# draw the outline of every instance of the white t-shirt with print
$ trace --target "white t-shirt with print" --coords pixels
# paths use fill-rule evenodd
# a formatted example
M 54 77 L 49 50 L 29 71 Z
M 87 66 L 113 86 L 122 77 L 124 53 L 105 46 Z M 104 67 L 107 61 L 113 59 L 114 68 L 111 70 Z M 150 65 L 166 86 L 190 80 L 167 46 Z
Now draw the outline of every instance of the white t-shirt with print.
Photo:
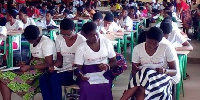
M 32 56 L 38 58 L 45 58 L 47 56 L 53 55 L 53 59 L 55 60 L 56 56 L 56 52 L 55 43 L 50 39 L 46 36 L 43 35 L 39 43 L 38 43 L 34 48 L 32 43 L 30 46 L 30 48 Z
M 31 18 L 28 18 L 27 16 L 27 21 L 25 25 L 23 22 L 24 27 L 23 25 L 24 30 L 27 26 L 32 25 L 36 25 L 35 21 Z
M 124 27 L 127 26 L 128 26 L 127 30 L 133 30 L 133 21 L 128 15 L 124 20 L 123 18 L 118 22 L 120 22 L 120 26 Z
M 108 63 L 108 58 L 112 58 L 116 56 L 116 54 L 113 47 L 111 42 L 107 39 L 105 38 L 101 38 L 100 36 L 100 50 L 98 52 L 94 52 L 87 44 L 86 42 L 85 42 L 80 45 L 79 46 L 76 51 L 75 56 L 75 64 L 82 65 L 86 65 L 101 64 L 101 63 L 106 64 Z
M 104 27 L 104 23 L 100 26 L 99 31 L 101 32 L 102 31 L 105 35 L 108 31 L 112 32 L 116 32 L 120 30 L 121 30 L 121 28 L 117 23 L 113 22 L 112 22 L 109 27 L 107 31 Z
M 20 20 L 16 20 L 14 24 L 12 25 L 11 26 L 10 22 L 7 22 L 5 26 L 6 26 L 7 30 L 18 30 L 19 28 L 23 29 L 23 24 Z
M 57 52 L 60 52 L 63 57 L 63 64 L 59 71 L 63 71 L 61 72 L 65 71 L 72 70 L 72 66 L 74 62 L 75 56 L 76 51 L 78 46 L 82 43 L 86 41 L 85 36 L 84 38 L 81 34 L 77 34 L 77 38 L 75 42 L 72 46 L 68 47 L 66 44 L 66 42 L 64 38 L 62 37 L 64 36 L 59 35 L 57 36 L 56 43 L 56 48 Z
M 188 40 L 181 34 L 181 30 L 179 29 L 174 29 L 176 30 L 172 30 L 172 31 L 169 35 L 168 40 L 172 43 L 174 47 L 182 47 L 182 44 Z
M 175 59 L 176 63 L 176 67 L 177 73 L 174 77 L 173 75 L 173 79 L 174 81 L 173 80 L 174 84 L 177 84 L 180 80 L 181 77 L 180 72 L 179 62 L 176 50 L 175 49 L 172 45 L 173 44 L 164 37 L 163 38 L 160 43 L 166 44 L 171 48 L 172 52 L 172 53 L 174 56 L 176 60 Z
M 141 63 L 142 66 L 152 68 L 168 68 L 167 63 L 168 62 L 170 62 L 176 60 L 170 46 L 166 44 L 159 44 L 159 45 L 155 53 L 151 56 L 148 55 L 146 51 L 145 46 L 146 42 L 142 43 L 136 46 L 133 51 L 132 60 L 133 63 Z

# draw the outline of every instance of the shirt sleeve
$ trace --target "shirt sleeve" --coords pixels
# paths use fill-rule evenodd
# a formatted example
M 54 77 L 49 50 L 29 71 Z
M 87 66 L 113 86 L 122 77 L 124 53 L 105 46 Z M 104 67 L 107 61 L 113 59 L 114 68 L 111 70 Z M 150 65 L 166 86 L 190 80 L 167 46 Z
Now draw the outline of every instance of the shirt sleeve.
M 140 59 L 139 50 L 140 49 L 138 44 L 133 50 L 132 57 L 132 62 L 135 63 L 140 63 Z
M 120 30 L 121 30 L 121 28 L 118 24 L 117 26 L 117 23 L 114 23 L 113 26 L 113 31 L 116 32 Z
M 84 44 L 80 44 L 76 50 L 75 56 L 75 60 L 74 63 L 78 65 L 83 65 L 84 63 L 84 53 L 83 46 L 82 45 Z
M 128 29 L 131 30 L 133 25 L 133 22 L 129 16 L 128 18 L 126 18 L 125 22 L 125 26 L 128 26 Z
M 17 29 L 22 28 L 23 30 L 23 23 L 20 21 L 18 21 L 17 25 Z
M 171 62 L 176 60 L 177 53 L 176 52 L 175 48 L 168 46 L 166 49 L 165 53 L 167 62 Z
M 42 48 L 43 55 L 46 57 L 47 56 L 53 55 L 55 52 L 55 45 L 53 41 L 46 41 L 48 40 L 44 41 L 41 48 Z
M 112 44 L 110 40 L 106 39 L 105 38 L 106 43 L 105 41 L 105 45 L 107 45 L 108 53 L 108 58 L 112 58 L 116 56 L 116 54 L 114 50 L 114 46 Z
M 31 18 L 30 21 L 30 25 L 36 25 L 35 21 Z
M 60 40 L 59 37 L 59 35 L 56 39 L 55 44 L 56 42 L 56 50 L 57 52 L 61 52 L 61 46 L 59 40 Z

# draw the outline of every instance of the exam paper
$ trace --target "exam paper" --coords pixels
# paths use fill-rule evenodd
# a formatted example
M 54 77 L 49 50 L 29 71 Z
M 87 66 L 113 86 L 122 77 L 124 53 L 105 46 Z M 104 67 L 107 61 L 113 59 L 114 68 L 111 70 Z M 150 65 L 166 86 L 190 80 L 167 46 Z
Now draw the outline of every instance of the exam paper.
M 89 78 L 88 82 L 92 85 L 93 84 L 98 84 L 109 83 L 109 80 L 108 80 L 102 75 L 106 72 L 104 71 L 100 72 L 88 73 L 84 76 L 86 77 L 90 77 Z

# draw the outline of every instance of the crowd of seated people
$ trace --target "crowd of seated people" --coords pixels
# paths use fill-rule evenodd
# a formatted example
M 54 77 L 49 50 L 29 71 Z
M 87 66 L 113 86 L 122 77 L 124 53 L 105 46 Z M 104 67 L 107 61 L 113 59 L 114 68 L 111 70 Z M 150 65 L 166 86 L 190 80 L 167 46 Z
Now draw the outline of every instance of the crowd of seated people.
M 138 100 L 151 99 L 168 100 L 172 100 L 172 96 L 171 92 L 173 84 L 179 83 L 180 79 L 180 74 L 177 51 L 191 51 L 194 49 L 188 40 L 188 29 L 190 29 L 192 17 L 189 13 L 190 11 L 189 6 L 182 0 L 178 0 L 176 7 L 173 2 L 168 2 L 164 0 L 162 4 L 157 1 L 153 2 L 144 2 L 131 0 L 125 4 L 121 4 L 120 2 L 112 2 L 111 11 L 104 14 L 95 9 L 94 5 L 97 1 L 90 0 L 86 2 L 75 0 L 67 4 L 58 4 L 54 2 L 44 2 L 40 4 L 36 3 L 27 3 L 27 5 L 19 9 L 13 6 L 6 10 L 6 17 L 2 14 L 0 17 L 0 36 L 1 40 L 14 31 L 20 31 L 22 36 L 30 43 L 30 48 L 31 58 L 25 62 L 19 62 L 20 70 L 16 71 L 12 71 L 0 72 L 0 89 L 3 99 L 4 100 L 11 100 L 11 92 L 14 92 L 26 100 L 33 98 L 36 93 L 41 92 L 43 100 L 62 100 L 62 86 L 67 86 L 75 84 L 79 86 L 80 90 L 79 97 L 80 100 L 113 100 L 112 91 L 112 82 L 115 77 L 123 72 L 127 67 L 125 59 L 121 54 L 116 53 L 112 42 L 103 35 L 106 34 L 111 35 L 118 39 L 122 39 L 126 32 L 130 32 L 134 30 L 134 23 L 146 19 L 147 24 L 145 27 L 154 22 L 156 25 L 149 27 L 149 29 L 140 33 L 138 40 L 138 44 L 134 47 L 131 62 L 132 69 L 130 78 L 128 88 L 121 97 L 120 100 L 127 100 L 130 98 L 135 98 Z M 41 32 L 38 26 L 42 26 L 45 29 L 50 26 L 57 26 L 59 31 L 58 34 L 54 34 L 54 38 L 53 40 Z M 106 81 L 91 84 L 90 82 L 92 77 L 88 75 L 99 75 L 101 73 L 100 77 Z M 20 44 L 19 41 L 20 37 L 15 37 L 13 41 L 13 49 L 18 49 Z M 195 17 L 199 22 L 200 16 L 200 5 L 195 10 Z M 75 24 L 82 23 L 80 32 L 75 29 L 80 26 Z M 183 23 L 183 30 L 177 25 L 182 21 Z M 90 20 L 84 24 L 81 20 Z M 54 21 L 60 20 L 59 25 Z M 77 78 L 73 79 L 75 75 Z

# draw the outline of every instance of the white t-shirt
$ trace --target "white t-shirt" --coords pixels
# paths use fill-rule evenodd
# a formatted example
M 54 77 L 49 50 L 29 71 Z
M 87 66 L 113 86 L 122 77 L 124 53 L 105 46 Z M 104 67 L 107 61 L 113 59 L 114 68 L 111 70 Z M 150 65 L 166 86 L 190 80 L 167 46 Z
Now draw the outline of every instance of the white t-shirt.
M 65 71 L 72 70 L 72 66 L 74 62 L 75 56 L 76 51 L 78 46 L 82 43 L 86 41 L 85 36 L 84 38 L 81 34 L 77 34 L 77 38 L 75 42 L 72 46 L 68 47 L 66 44 L 66 42 L 64 38 L 62 37 L 64 36 L 59 35 L 57 36 L 56 41 L 56 48 L 57 52 L 60 52 L 63 57 L 63 63 L 62 68 L 58 71 L 63 71 L 61 72 Z
M 180 72 L 179 61 L 177 55 L 177 53 L 175 49 L 172 45 L 172 43 L 168 41 L 164 36 L 160 43 L 161 45 L 161 43 L 166 44 L 171 48 L 172 52 L 172 53 L 174 56 L 176 60 L 176 67 L 177 73 L 174 77 L 173 75 L 174 84 L 177 84 L 180 80 L 181 77 Z
M 172 30 L 172 31 L 169 35 L 168 40 L 172 43 L 174 47 L 182 47 L 182 44 L 188 40 L 181 34 L 181 30 L 175 29 L 177 30 Z
M 23 22 L 24 27 L 23 25 L 24 30 L 27 26 L 32 25 L 36 25 L 35 21 L 31 18 L 28 18 L 27 16 L 27 21 L 25 25 Z
M 85 42 L 80 45 L 79 46 L 76 51 L 75 56 L 75 64 L 82 65 L 86 65 L 101 64 L 101 63 L 106 64 L 108 63 L 108 58 L 112 58 L 116 56 L 116 54 L 113 47 L 111 42 L 107 39 L 105 38 L 101 38 L 100 36 L 100 50 L 98 52 L 94 52 L 87 44 L 86 42 Z
M 168 68 L 167 63 L 168 62 L 170 62 L 176 60 L 170 46 L 166 44 L 159 44 L 159 45 L 155 53 L 151 56 L 148 55 L 145 49 L 145 46 L 146 42 L 142 43 L 136 46 L 133 51 L 132 60 L 133 63 L 141 63 L 142 66 L 146 67 L 155 68 L 159 68 L 163 67 L 164 68 Z
M 112 32 L 116 32 L 120 30 L 121 30 L 121 28 L 117 23 L 113 22 L 112 22 L 109 27 L 107 31 L 104 27 L 104 23 L 100 26 L 99 31 L 101 32 L 102 31 L 105 35 L 108 31 Z
M 56 26 L 56 23 L 51 19 L 50 23 L 48 25 L 46 22 L 46 18 L 45 18 L 40 21 L 42 22 L 38 22 L 37 25 L 42 26 L 45 30 L 47 27 L 48 26 Z
M 6 26 L 7 30 L 18 30 L 19 28 L 23 29 L 23 23 L 20 21 L 18 20 L 17 19 L 13 25 L 10 24 L 10 22 L 7 22 L 5 26 Z
M 152 5 L 152 9 L 158 9 L 160 6 L 160 4 L 156 3 L 158 4 L 154 3 Z
M 38 58 L 45 58 L 47 56 L 53 55 L 53 59 L 55 60 L 56 56 L 56 52 L 55 43 L 50 39 L 46 36 L 43 35 L 39 43 L 38 43 L 34 48 L 32 43 L 30 46 L 30 48 L 32 56 Z
M 118 22 L 120 22 L 120 26 L 124 27 L 127 26 L 128 26 L 127 30 L 133 30 L 133 23 L 132 19 L 128 16 L 124 19 L 123 18 Z

